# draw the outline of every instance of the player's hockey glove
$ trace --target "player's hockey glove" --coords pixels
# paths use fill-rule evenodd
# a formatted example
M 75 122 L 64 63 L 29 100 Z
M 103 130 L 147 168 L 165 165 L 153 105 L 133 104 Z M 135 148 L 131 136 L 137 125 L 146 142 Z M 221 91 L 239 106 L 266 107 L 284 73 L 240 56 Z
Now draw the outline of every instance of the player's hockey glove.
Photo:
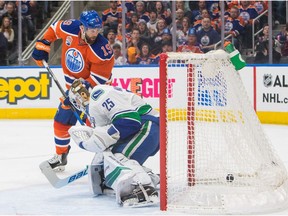
M 72 106 L 72 103 L 71 103 L 68 95 L 68 91 L 66 91 L 66 97 L 62 96 L 61 98 L 60 96 L 60 100 L 62 104 L 61 108 L 62 107 L 64 109 L 70 109 L 70 106 Z
M 39 67 L 43 67 L 43 63 L 42 60 L 46 60 L 44 61 L 48 62 L 48 58 L 50 50 L 50 42 L 46 40 L 38 40 L 35 45 L 35 47 L 32 53 L 32 57 L 36 63 Z

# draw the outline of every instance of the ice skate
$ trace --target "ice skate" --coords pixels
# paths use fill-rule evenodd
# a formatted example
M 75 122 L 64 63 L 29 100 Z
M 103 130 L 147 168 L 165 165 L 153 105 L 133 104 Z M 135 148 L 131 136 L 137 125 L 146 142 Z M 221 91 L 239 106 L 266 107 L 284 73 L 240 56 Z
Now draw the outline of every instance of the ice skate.
M 71 147 L 69 146 L 68 145 L 68 150 L 67 152 L 60 155 L 56 154 L 50 159 L 49 158 L 48 162 L 53 170 L 57 172 L 63 172 L 65 169 L 65 165 L 67 165 L 67 157 Z

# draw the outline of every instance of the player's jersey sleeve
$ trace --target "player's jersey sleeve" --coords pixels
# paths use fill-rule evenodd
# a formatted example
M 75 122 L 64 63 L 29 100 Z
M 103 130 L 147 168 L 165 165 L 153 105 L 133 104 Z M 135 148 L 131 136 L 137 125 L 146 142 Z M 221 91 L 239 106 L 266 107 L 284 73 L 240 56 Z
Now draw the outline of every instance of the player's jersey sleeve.
M 114 65 L 114 56 L 113 51 L 108 42 L 102 35 L 98 35 L 97 40 L 94 44 L 90 46 L 91 50 L 91 55 L 89 55 L 89 62 L 91 62 L 90 76 L 87 80 L 93 86 L 95 86 L 101 84 L 110 84 L 112 76 L 112 69 Z
M 45 33 L 43 37 L 43 38 L 51 43 L 58 39 L 64 39 L 69 35 L 73 36 L 77 36 L 80 30 L 79 27 L 80 21 L 72 19 L 68 20 L 60 20 L 53 23 L 50 26 Z

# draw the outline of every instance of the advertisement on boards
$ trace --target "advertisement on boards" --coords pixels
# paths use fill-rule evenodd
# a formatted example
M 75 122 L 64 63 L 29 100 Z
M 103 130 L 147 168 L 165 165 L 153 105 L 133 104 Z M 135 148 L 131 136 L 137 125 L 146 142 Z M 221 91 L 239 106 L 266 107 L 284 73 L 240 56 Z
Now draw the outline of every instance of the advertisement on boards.
M 257 110 L 265 111 L 269 111 L 288 112 L 288 75 L 286 67 L 277 67 L 277 70 L 272 70 L 267 67 L 258 67 L 256 75 L 257 79 L 257 92 L 256 90 L 257 96 Z

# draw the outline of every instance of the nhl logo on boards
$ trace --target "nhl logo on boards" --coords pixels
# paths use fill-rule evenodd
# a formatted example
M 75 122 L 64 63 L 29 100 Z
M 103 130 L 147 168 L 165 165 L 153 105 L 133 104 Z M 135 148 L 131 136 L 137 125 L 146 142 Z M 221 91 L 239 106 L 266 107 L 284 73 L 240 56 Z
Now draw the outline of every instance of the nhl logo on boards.
M 263 79 L 263 83 L 265 87 L 269 87 L 272 86 L 272 75 L 270 74 L 264 74 Z
M 234 181 L 234 177 L 233 174 L 228 174 L 226 177 L 227 182 L 233 182 Z

